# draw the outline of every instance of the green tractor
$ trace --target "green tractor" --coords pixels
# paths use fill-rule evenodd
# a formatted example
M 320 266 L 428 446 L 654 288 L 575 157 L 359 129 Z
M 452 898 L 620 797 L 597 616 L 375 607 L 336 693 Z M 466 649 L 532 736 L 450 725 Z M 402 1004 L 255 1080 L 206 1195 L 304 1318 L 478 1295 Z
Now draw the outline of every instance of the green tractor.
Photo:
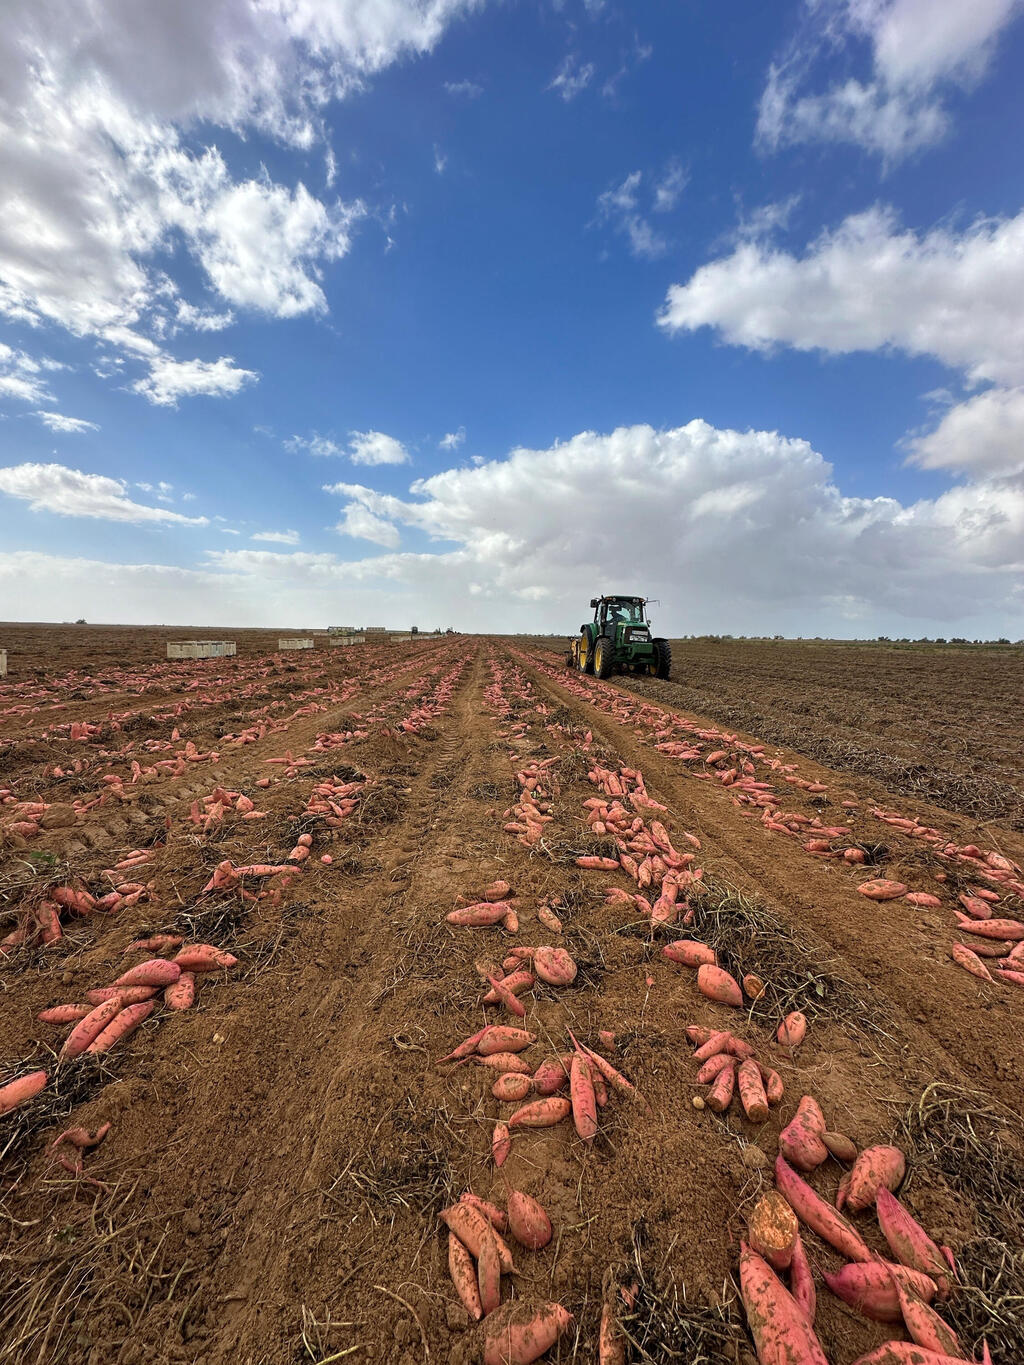
M 671 669 L 671 650 L 667 639 L 652 636 L 645 610 L 647 599 L 638 596 L 609 595 L 592 599 L 590 604 L 594 611 L 594 621 L 582 624 L 579 636 L 570 641 L 566 657 L 566 666 L 605 679 L 615 672 L 629 671 L 667 679 Z

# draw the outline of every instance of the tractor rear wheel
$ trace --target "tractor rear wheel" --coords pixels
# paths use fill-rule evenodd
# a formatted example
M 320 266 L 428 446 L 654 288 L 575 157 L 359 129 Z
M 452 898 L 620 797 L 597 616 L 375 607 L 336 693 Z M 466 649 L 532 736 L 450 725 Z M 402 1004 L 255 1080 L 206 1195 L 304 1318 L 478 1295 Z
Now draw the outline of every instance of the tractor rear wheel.
M 579 670 L 585 673 L 592 674 L 594 670 L 593 652 L 590 646 L 589 638 L 585 632 L 581 636 L 579 642 Z
M 608 677 L 612 674 L 614 667 L 614 646 L 610 636 L 602 635 L 596 640 L 594 648 L 594 659 L 593 670 L 596 676 L 603 679 Z
M 657 638 L 653 641 L 655 648 L 655 659 L 653 671 L 656 677 L 660 679 L 669 679 L 671 670 L 672 658 L 671 648 L 668 641 L 663 638 Z

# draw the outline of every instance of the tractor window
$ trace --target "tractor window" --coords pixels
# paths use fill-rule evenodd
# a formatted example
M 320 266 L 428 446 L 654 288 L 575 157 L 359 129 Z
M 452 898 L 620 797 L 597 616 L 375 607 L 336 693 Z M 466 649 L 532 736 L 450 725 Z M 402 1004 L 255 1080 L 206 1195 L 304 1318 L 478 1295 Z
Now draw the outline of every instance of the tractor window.
M 642 604 L 634 603 L 619 602 L 606 604 L 605 611 L 605 618 L 608 623 L 615 625 L 619 624 L 634 625 L 644 623 L 644 613 Z

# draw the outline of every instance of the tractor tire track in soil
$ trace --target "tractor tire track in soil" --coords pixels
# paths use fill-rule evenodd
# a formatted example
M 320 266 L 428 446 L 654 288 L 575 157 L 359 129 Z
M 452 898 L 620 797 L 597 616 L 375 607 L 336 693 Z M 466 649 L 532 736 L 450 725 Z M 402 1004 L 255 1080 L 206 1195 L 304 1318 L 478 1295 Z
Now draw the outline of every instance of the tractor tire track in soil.
M 860 1146 L 892 1140 L 898 1118 L 936 1078 L 986 1102 L 1016 1106 L 1024 1073 L 1017 992 L 980 983 L 948 961 L 949 909 L 912 909 L 902 901 L 868 902 L 855 889 L 865 872 L 812 856 L 742 813 L 716 781 L 700 781 L 633 729 L 543 671 L 545 657 L 495 642 L 455 641 L 419 654 L 392 652 L 390 677 L 361 676 L 359 693 L 190 774 L 150 819 L 170 818 L 166 841 L 143 871 L 157 900 L 70 926 L 64 956 L 21 950 L 0 975 L 4 1056 L 27 1067 L 62 1032 L 35 1022 L 36 1011 L 110 979 L 131 936 L 227 915 L 239 966 L 204 985 L 192 1010 L 153 1018 L 82 1092 L 71 1122 L 114 1127 L 84 1163 L 106 1193 L 69 1176 L 44 1155 L 62 1116 L 41 1106 L 21 1155 L 0 1159 L 7 1242 L 0 1264 L 0 1361 L 66 1365 L 294 1365 L 340 1359 L 410 1365 L 426 1360 L 477 1365 L 482 1341 L 450 1283 L 441 1210 L 468 1190 L 503 1207 L 510 1188 L 530 1193 L 551 1215 L 555 1239 L 538 1252 L 514 1246 L 518 1274 L 502 1280 L 502 1300 L 562 1303 L 574 1322 L 548 1359 L 593 1361 L 607 1279 L 638 1287 L 632 1312 L 612 1294 L 630 1342 L 627 1361 L 707 1358 L 714 1365 L 753 1365 L 753 1352 L 730 1281 L 747 1215 L 770 1182 L 779 1133 L 805 1092 Z M 695 835 L 702 874 L 690 887 L 697 937 L 718 904 L 742 904 L 779 928 L 779 961 L 807 971 L 808 1039 L 796 1050 L 780 1046 L 765 1002 L 740 1012 L 701 996 L 693 973 L 664 959 L 661 945 L 689 933 L 682 921 L 655 925 L 622 904 L 635 888 L 622 871 L 580 868 L 576 858 L 608 851 L 592 824 L 595 771 L 643 773 L 655 816 L 678 847 Z M 493 1022 L 521 1024 L 538 1036 L 524 1055 L 531 1066 L 570 1048 L 567 1031 L 608 1054 L 644 1097 L 634 1105 L 613 1092 L 590 1145 L 569 1124 L 513 1134 L 511 1156 L 496 1169 L 491 1134 L 512 1109 L 490 1093 L 497 1074 L 485 1067 L 436 1065 L 462 1038 Z M 786 1096 L 764 1124 L 701 1107 L 687 1024 L 739 1031 L 783 1078 Z M 568 988 L 534 983 L 522 1022 L 481 1004 L 480 961 L 549 942 L 568 949 L 580 970 Z M 993 1225 L 984 1201 L 913 1160 L 904 1198 L 934 1237 L 958 1251 Z M 220 861 L 282 863 L 299 830 L 308 830 L 313 850 L 274 898 L 244 903 L 231 887 L 204 897 L 202 883 Z M 820 1286 L 817 1331 L 831 1365 L 846 1365 L 899 1330 L 868 1322 Z M 861 783 L 849 839 L 891 846 L 882 874 L 922 880 L 932 854 L 874 818 Z M 461 928 L 444 917 L 496 879 L 508 881 L 519 928 Z M 218 789 L 249 791 L 269 817 L 245 826 L 230 813 L 206 835 L 191 822 L 192 803 Z M 542 834 L 518 835 L 508 813 L 529 790 L 531 763 L 552 774 Z M 315 789 L 333 776 L 360 784 L 353 811 L 334 827 L 305 812 Z M 93 869 L 136 833 L 121 811 L 86 849 Z M 365 735 L 316 751 L 317 735 L 354 728 L 350 715 L 376 714 Z M 842 778 L 800 761 L 799 774 L 827 786 L 833 813 Z M 30 849 L 61 850 L 80 830 L 45 831 Z M 838 1269 L 838 1255 L 808 1233 L 814 1268 Z M 785 791 L 787 809 L 822 811 L 817 793 Z M 832 1198 L 841 1168 L 830 1160 L 813 1182 Z M 559 937 L 536 913 L 552 906 L 564 929 Z M 721 951 L 738 963 L 751 945 L 737 941 Z M 308 765 L 266 766 L 287 751 Z M 921 815 L 946 829 L 948 816 L 922 807 Z M 331 679 L 350 677 L 347 658 Z

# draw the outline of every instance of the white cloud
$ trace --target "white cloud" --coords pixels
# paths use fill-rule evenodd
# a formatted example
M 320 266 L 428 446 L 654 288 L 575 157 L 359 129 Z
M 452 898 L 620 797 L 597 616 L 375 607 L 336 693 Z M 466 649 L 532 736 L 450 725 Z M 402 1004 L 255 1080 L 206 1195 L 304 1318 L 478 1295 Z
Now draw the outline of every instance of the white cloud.
M 556 91 L 565 102 L 571 102 L 589 85 L 595 73 L 595 66 L 591 63 L 581 64 L 575 55 L 569 54 L 564 60 L 548 88 Z
M 767 146 L 816 141 L 855 143 L 893 162 L 942 139 L 951 124 L 944 97 L 951 86 L 970 87 L 983 77 L 1002 31 L 1021 9 L 1020 0 L 856 0 L 806 0 L 807 22 L 784 59 L 772 64 L 759 108 L 758 137 Z M 833 55 L 850 46 L 869 49 L 871 77 L 863 81 L 849 76 L 816 93 L 803 93 L 823 54 Z
M 456 431 L 448 433 L 443 437 L 439 443 L 439 448 L 448 451 L 453 451 L 457 449 L 464 443 L 466 436 L 465 428 L 461 425 Z
M 93 0 L 86 6 L 75 0 L 7 0 L 0 40 L 0 179 L 7 190 L 0 225 L 0 312 L 22 321 L 56 323 L 79 335 L 163 335 L 177 324 L 216 329 L 228 314 L 194 309 L 164 269 L 182 248 L 204 272 L 208 286 L 233 305 L 282 316 L 324 309 L 321 269 L 346 252 L 360 205 L 316 200 L 303 185 L 285 186 L 268 177 L 236 179 L 207 130 L 227 130 L 232 142 L 253 132 L 306 151 L 322 138 L 322 112 L 329 102 L 357 90 L 368 77 L 406 56 L 430 51 L 450 22 L 476 7 L 478 0 L 178 0 L 170 7 L 162 0 Z
M 135 382 L 132 387 L 155 405 L 175 406 L 180 398 L 201 395 L 218 397 L 235 395 L 249 382 L 258 379 L 257 373 L 236 366 L 232 357 L 221 357 L 216 361 L 208 362 L 197 359 L 189 361 L 176 361 L 165 355 L 151 361 L 148 376 Z
M 439 175 L 443 175 L 446 169 L 448 162 L 448 157 L 440 148 L 437 144 L 434 144 L 433 153 L 435 172 Z
M 0 492 L 28 503 L 31 511 L 139 524 L 160 522 L 188 525 L 207 525 L 206 517 L 191 518 L 165 509 L 138 504 L 127 497 L 127 484 L 121 480 L 80 471 L 56 464 L 25 463 L 0 469 Z
M 331 439 L 314 432 L 309 438 L 303 438 L 296 435 L 284 440 L 284 448 L 294 455 L 303 451 L 318 457 L 342 456 L 345 452 L 344 447 Z
M 949 408 L 934 431 L 908 441 L 911 462 L 923 468 L 951 470 L 981 476 L 1024 475 L 1024 386 L 1010 389 L 990 389 Z
M 98 425 L 90 421 L 65 415 L 57 412 L 44 410 L 37 410 L 34 414 L 49 430 L 63 434 L 79 434 L 89 430 L 95 431 L 99 430 Z
M 339 530 L 384 547 L 367 558 L 249 548 L 208 553 L 204 565 L 188 570 L 156 565 L 99 565 L 53 556 L 0 554 L 0 596 L 13 584 L 27 620 L 67 616 L 70 584 L 89 584 L 88 619 L 263 623 L 294 618 L 330 622 L 343 592 L 354 617 L 489 629 L 573 632 L 596 585 L 660 597 L 654 623 L 668 635 L 684 632 L 1010 635 L 1024 635 L 1024 478 L 999 476 L 967 479 L 937 498 L 904 504 L 894 499 L 849 497 L 834 483 L 830 466 L 807 443 L 770 432 L 719 430 L 695 420 L 671 431 L 636 425 L 601 435 L 585 432 L 545 450 L 516 449 L 505 459 L 453 470 L 414 483 L 409 498 L 393 497 L 356 484 L 338 484 L 329 491 L 348 500 Z M 425 552 L 397 551 L 402 526 L 413 527 L 436 543 Z M 614 517 L 616 537 L 595 538 L 592 529 Z
M 449 95 L 466 98 L 471 100 L 479 97 L 483 92 L 484 87 L 479 83 L 469 80 L 463 80 L 458 82 L 444 82 L 444 88 Z
M 409 453 L 399 440 L 383 433 L 371 430 L 364 432 L 351 432 L 348 453 L 352 463 L 366 465 L 398 464 L 410 462 Z
M 175 319 L 180 328 L 208 332 L 223 330 L 234 322 L 234 314 L 229 311 L 219 313 L 197 307 L 180 297 L 176 303 Z
M 939 227 L 923 235 L 900 229 L 892 212 L 876 208 L 846 219 L 835 232 L 825 232 L 800 258 L 757 242 L 739 245 L 731 254 L 701 266 L 686 284 L 671 286 L 658 322 L 670 332 L 713 326 L 730 343 L 763 350 L 780 343 L 799 349 L 842 353 L 891 347 L 912 355 L 931 355 L 951 368 L 963 370 L 972 382 L 1024 383 L 1024 312 L 1018 304 L 1024 296 L 1024 212 L 1011 219 L 980 221 L 959 233 Z
M 652 208 L 656 212 L 669 212 L 675 208 L 688 182 L 688 175 L 679 162 L 673 159 L 668 164 L 661 178 L 655 186 Z
M 254 541 L 266 542 L 294 546 L 300 543 L 300 533 L 294 529 L 285 531 L 275 531 L 256 533 L 249 537 Z
M 0 342 L 0 396 L 32 403 L 39 403 L 53 398 L 44 375 L 47 370 L 60 369 L 59 365 L 45 359 L 36 359 L 21 351 Z
M 640 206 L 640 190 L 643 174 L 640 170 L 630 173 L 619 185 L 610 188 L 599 195 L 597 202 L 597 221 L 608 224 L 616 231 L 627 237 L 632 255 L 639 257 L 655 258 L 663 254 L 667 248 L 667 241 L 655 231 L 642 212 Z
M 342 516 L 335 529 L 341 534 L 367 540 L 389 548 L 397 548 L 400 543 L 400 533 L 394 524 L 378 516 L 367 507 L 358 503 L 351 503 L 342 510 Z

